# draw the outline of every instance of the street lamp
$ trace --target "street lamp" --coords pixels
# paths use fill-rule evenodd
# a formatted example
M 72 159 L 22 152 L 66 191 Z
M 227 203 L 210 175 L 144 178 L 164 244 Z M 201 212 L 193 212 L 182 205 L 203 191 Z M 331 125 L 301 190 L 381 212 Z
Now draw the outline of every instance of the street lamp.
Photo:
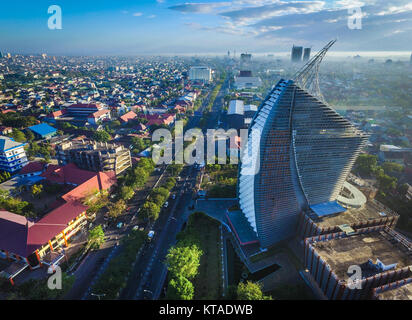
M 95 296 L 98 297 L 98 300 L 101 300 L 101 297 L 103 297 L 107 294 L 95 294 L 91 293 L 91 296 Z

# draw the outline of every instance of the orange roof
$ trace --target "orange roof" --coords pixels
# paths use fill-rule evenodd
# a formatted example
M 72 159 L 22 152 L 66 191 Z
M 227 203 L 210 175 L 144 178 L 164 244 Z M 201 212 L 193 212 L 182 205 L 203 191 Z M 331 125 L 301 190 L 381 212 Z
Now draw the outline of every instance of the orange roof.
M 124 122 L 129 122 L 127 121 L 132 120 L 136 118 L 137 118 L 137 114 L 135 112 L 131 111 L 121 116 L 120 119 Z
M 99 118 L 99 117 L 108 113 L 110 113 L 110 110 L 106 109 L 102 109 L 102 110 L 97 111 L 91 114 L 88 118 Z

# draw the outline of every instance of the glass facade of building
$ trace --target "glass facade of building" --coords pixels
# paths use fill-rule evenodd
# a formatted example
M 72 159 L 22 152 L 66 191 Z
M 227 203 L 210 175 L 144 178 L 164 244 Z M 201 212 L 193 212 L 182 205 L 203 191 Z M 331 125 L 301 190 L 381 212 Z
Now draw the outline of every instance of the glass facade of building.
M 239 176 L 239 200 L 241 209 L 257 235 L 262 247 L 267 247 L 295 235 L 298 217 L 301 211 L 312 205 L 335 200 L 341 189 L 367 137 L 327 105 L 314 97 L 291 81 L 281 80 L 273 89 L 258 110 L 249 128 L 248 149 L 259 146 L 257 151 L 253 150 L 247 162 L 243 153 Z M 250 166 L 255 169 L 251 173 Z M 252 134 L 259 131 L 260 135 Z

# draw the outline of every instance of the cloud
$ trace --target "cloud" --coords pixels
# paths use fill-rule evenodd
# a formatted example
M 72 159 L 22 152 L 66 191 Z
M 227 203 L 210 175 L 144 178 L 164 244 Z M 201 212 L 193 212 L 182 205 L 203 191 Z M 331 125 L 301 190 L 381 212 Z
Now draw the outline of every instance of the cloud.
M 220 15 L 231 19 L 239 23 L 246 23 L 250 21 L 260 20 L 265 19 L 270 17 L 279 16 L 298 13 L 302 13 L 315 12 L 321 10 L 325 5 L 325 1 L 294 1 L 290 2 L 278 1 L 278 2 L 267 5 L 260 6 L 256 7 L 248 7 L 236 10 L 222 12 Z
M 169 9 L 179 11 L 183 13 L 204 13 L 202 14 L 214 12 L 213 11 L 214 9 L 231 5 L 231 3 L 229 2 L 217 2 L 213 3 L 187 3 L 176 5 L 169 7 Z
M 136 12 L 132 14 L 134 15 L 132 16 L 139 17 L 143 15 L 143 13 L 141 12 Z
M 340 49 L 360 49 L 381 50 L 385 49 L 394 50 L 408 50 L 410 41 L 408 36 L 412 30 L 412 3 L 408 0 L 337 0 L 333 2 L 326 0 L 234 0 L 230 2 L 198 3 L 183 3 L 168 8 L 187 14 L 198 14 L 213 15 L 222 19 L 213 19 L 215 25 L 204 26 L 196 22 L 187 25 L 198 30 L 231 35 L 255 37 L 256 45 L 273 41 L 284 43 L 293 41 L 314 44 L 321 44 L 330 39 L 338 37 Z M 348 27 L 348 21 L 354 10 L 347 10 L 355 7 L 360 7 L 362 14 L 362 30 L 353 30 Z
M 149 15 L 148 18 L 151 19 L 156 18 L 156 15 Z

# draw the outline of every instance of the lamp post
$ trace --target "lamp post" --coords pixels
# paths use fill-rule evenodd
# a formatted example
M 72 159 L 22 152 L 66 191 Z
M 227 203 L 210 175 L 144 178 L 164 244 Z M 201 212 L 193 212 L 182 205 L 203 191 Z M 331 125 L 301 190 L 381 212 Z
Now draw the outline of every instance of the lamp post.
M 97 294 L 91 293 L 91 296 L 95 296 L 98 297 L 98 300 L 101 300 L 101 297 L 103 297 L 107 294 Z

